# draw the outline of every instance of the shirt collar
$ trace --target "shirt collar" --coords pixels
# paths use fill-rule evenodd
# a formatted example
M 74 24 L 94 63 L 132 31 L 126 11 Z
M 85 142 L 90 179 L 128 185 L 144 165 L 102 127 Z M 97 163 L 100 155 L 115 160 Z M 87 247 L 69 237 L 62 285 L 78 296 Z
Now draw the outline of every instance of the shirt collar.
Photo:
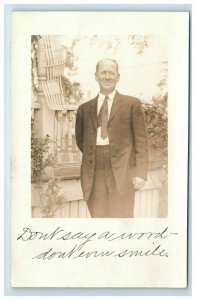
M 113 91 L 113 92 L 107 95 L 109 98 L 109 100 L 113 100 L 116 92 L 116 90 Z M 104 94 L 100 93 L 99 94 L 99 100 L 105 101 L 104 100 L 106 96 Z

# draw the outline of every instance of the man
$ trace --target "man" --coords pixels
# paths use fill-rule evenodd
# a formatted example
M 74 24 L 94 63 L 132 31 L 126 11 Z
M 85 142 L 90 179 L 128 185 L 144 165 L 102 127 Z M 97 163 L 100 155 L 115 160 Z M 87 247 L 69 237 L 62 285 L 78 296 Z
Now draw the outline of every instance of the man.
M 81 181 L 84 198 L 87 203 L 91 217 L 116 218 L 128 218 L 133 217 L 134 199 L 134 191 L 143 188 L 147 176 L 148 154 L 148 149 L 146 133 L 143 115 L 140 101 L 135 98 L 119 94 L 116 90 L 116 85 L 120 78 L 117 61 L 110 59 L 103 59 L 97 63 L 95 76 L 100 88 L 100 92 L 97 97 L 79 106 L 76 121 L 76 141 L 79 148 L 83 154 L 82 158 L 81 173 Z

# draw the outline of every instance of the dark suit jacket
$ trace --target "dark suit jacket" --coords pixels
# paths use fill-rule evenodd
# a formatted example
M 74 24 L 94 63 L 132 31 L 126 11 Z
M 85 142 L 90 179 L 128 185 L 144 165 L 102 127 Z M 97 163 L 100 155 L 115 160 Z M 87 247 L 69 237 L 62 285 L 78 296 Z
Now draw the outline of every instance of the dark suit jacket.
M 111 164 L 118 190 L 123 195 L 127 193 L 132 187 L 132 180 L 133 176 L 140 177 L 146 179 L 147 175 L 148 157 L 148 147 L 147 138 L 143 115 L 141 107 L 141 102 L 136 98 L 128 96 L 122 95 L 116 92 L 113 102 L 108 123 L 108 133 L 110 148 L 111 160 Z M 79 148 L 83 154 L 82 158 L 81 173 L 81 181 L 84 198 L 87 202 L 89 198 L 93 181 L 95 166 L 96 137 L 97 135 L 97 107 L 98 95 L 96 98 L 80 105 L 77 112 L 76 125 L 76 141 Z

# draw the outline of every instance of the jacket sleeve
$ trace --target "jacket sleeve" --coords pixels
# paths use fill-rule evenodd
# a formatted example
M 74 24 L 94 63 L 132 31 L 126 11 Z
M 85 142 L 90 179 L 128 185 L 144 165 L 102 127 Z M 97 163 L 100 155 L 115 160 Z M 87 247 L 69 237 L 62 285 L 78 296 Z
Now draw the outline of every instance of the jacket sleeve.
M 76 122 L 75 127 L 75 131 L 76 143 L 81 152 L 83 153 L 83 114 L 82 105 L 80 106 L 79 107 L 77 111 Z
M 148 144 L 147 135 L 142 107 L 141 103 L 138 99 L 134 104 L 132 114 L 133 112 L 132 119 L 132 123 L 133 137 L 135 156 L 136 164 L 135 169 L 134 176 L 139 177 L 145 179 L 147 179 L 148 159 Z

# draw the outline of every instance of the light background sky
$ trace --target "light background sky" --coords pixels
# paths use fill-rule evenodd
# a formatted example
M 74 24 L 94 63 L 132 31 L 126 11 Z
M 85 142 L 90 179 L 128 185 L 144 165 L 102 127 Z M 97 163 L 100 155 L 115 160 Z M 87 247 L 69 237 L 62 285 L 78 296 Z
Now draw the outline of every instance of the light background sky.
M 74 49 L 74 54 L 76 58 L 75 63 L 77 67 L 77 74 L 74 76 L 70 76 L 71 80 L 80 82 L 82 90 L 84 94 L 84 100 L 86 101 L 95 96 L 96 96 L 99 90 L 98 85 L 94 78 L 96 62 L 103 58 L 109 57 L 117 60 L 119 64 L 120 78 L 117 88 L 121 93 L 138 97 L 143 100 L 149 101 L 154 94 L 159 92 L 157 84 L 162 78 L 164 74 L 164 70 L 167 66 L 168 57 L 167 56 L 167 42 L 165 36 L 148 36 L 148 47 L 145 48 L 142 54 L 137 54 L 137 49 L 133 46 L 131 46 L 128 40 L 129 33 L 124 36 L 117 36 L 120 42 L 117 51 L 114 51 L 114 47 L 111 49 L 106 49 L 106 43 L 113 38 L 114 44 L 115 42 L 113 36 L 104 36 L 98 35 L 94 43 L 90 44 L 90 36 L 79 36 L 79 43 L 77 43 Z M 67 47 L 70 47 L 74 37 L 62 36 L 62 44 Z M 65 69 L 65 76 L 67 73 Z

